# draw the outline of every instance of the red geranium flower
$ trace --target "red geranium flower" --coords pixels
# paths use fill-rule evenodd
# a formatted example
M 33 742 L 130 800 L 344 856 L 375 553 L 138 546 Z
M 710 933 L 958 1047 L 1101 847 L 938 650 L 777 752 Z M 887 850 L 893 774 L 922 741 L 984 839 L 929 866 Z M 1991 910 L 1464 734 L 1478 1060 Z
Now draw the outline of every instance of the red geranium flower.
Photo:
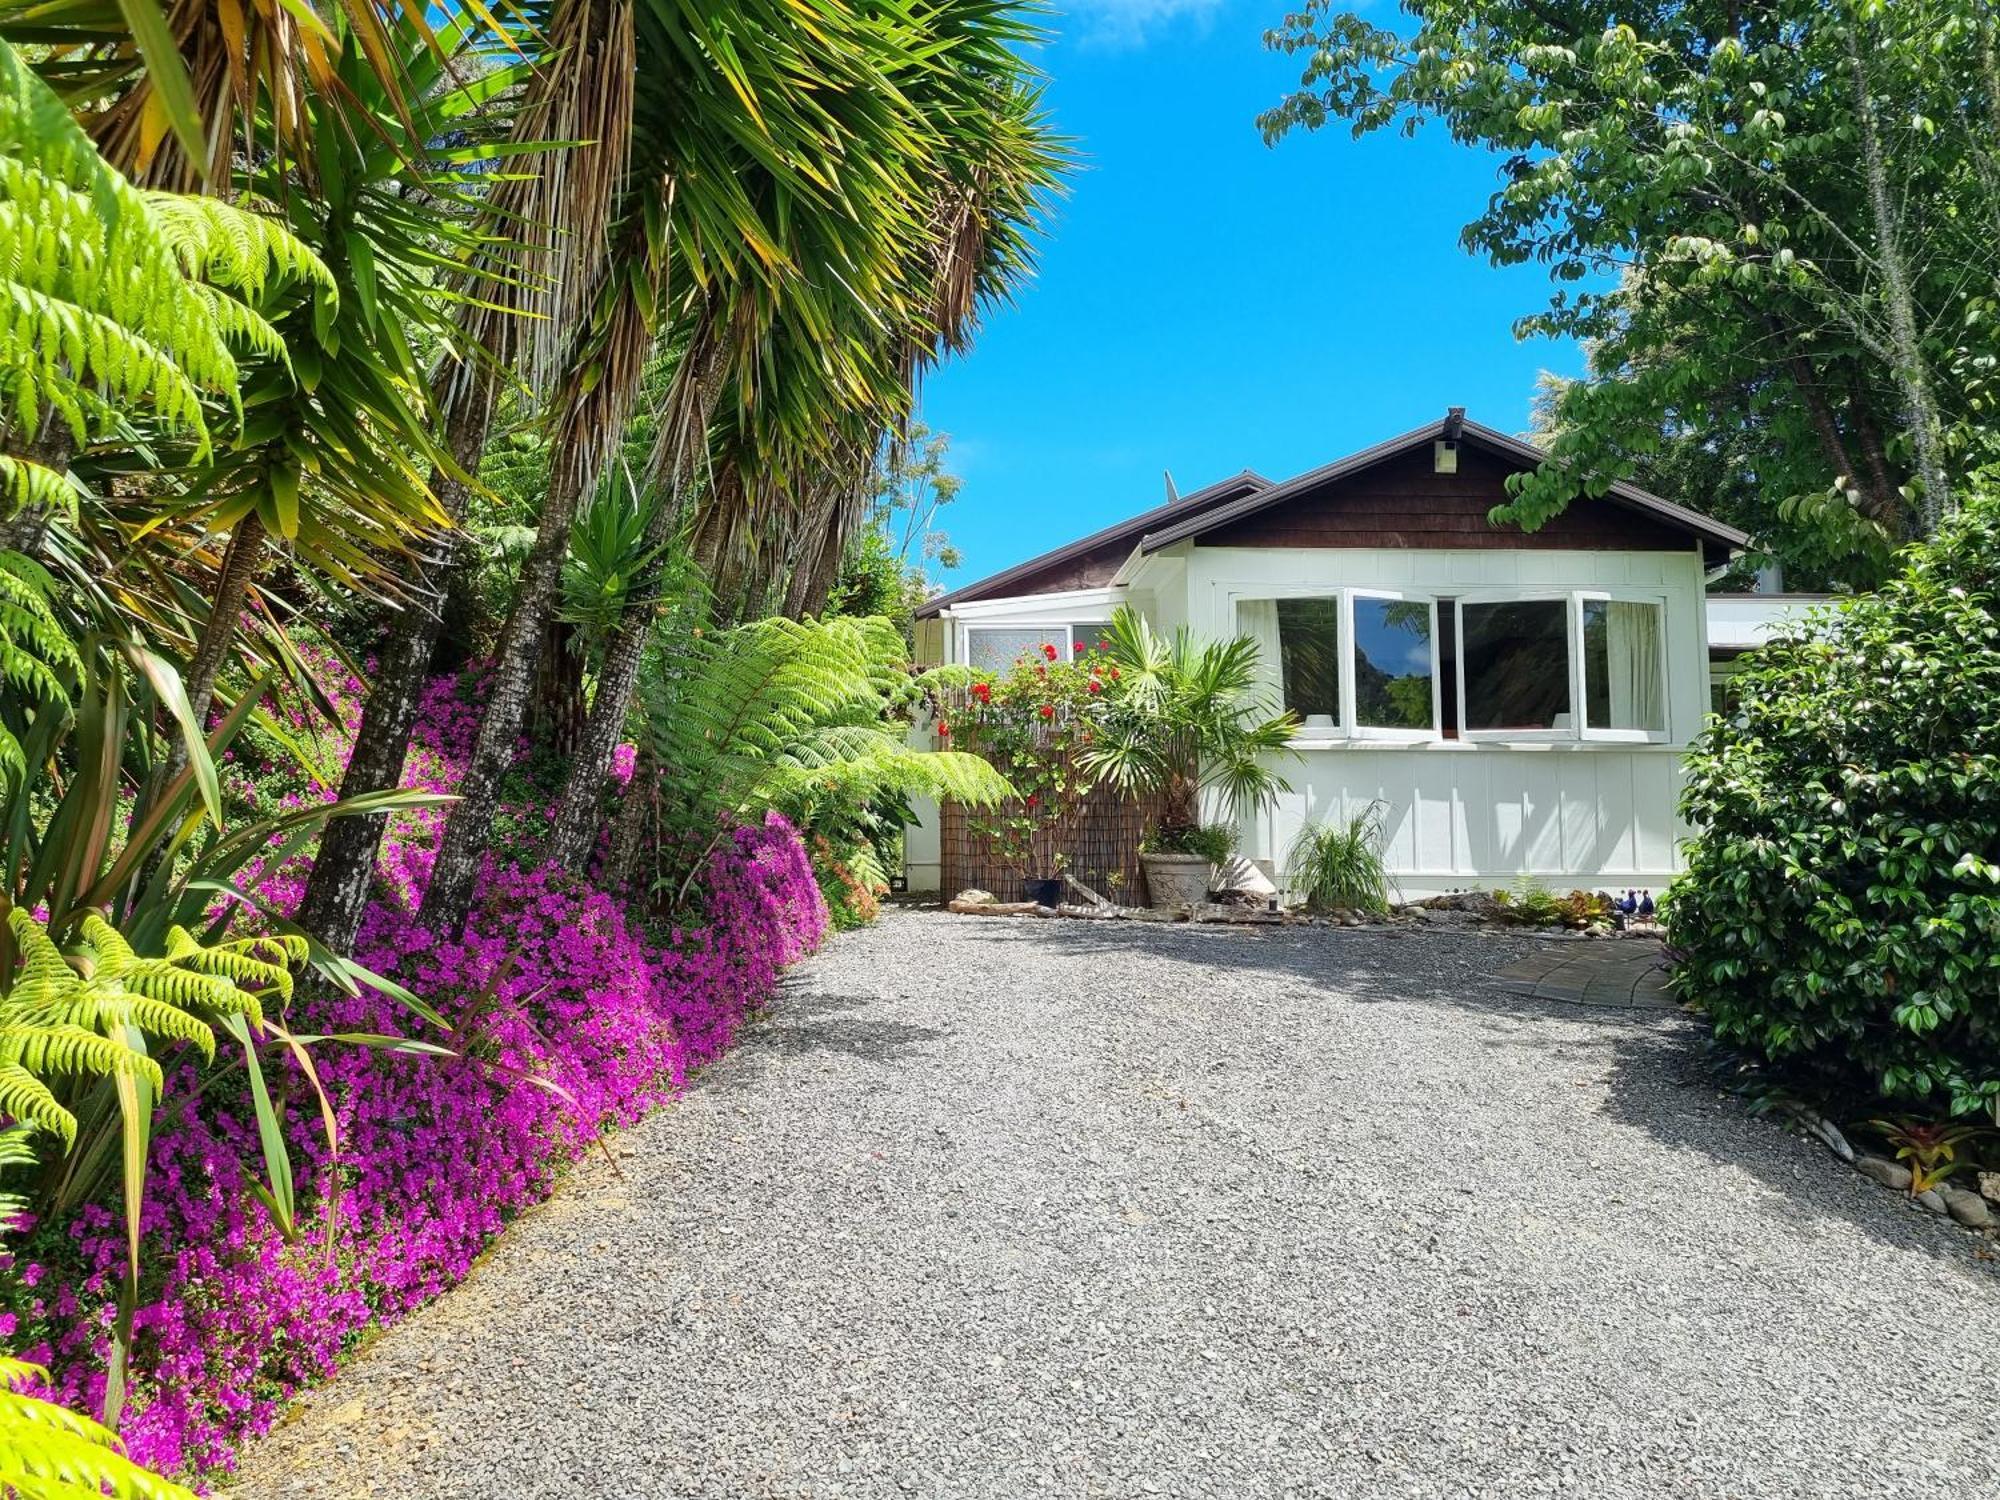
M 991 694 L 991 688 L 987 683 L 979 682 L 973 685 L 971 689 L 973 697 L 983 704 L 990 704 Z
M 1080 641 L 1073 644 L 1073 652 L 1077 654 L 1083 653 L 1087 648 L 1086 643 Z
M 1093 695 L 1099 694 L 1103 691 L 1102 684 L 1094 675 L 1089 681 L 1087 685 L 1087 691 Z
M 941 719 L 936 726 L 936 732 L 940 738 L 948 738 L 950 734 L 950 725 Z
M 1041 717 L 1045 719 L 1052 719 L 1055 714 L 1055 706 L 1051 703 L 1045 703 L 1040 706 L 1038 711 Z
M 1029 794 L 1025 800 L 1025 806 L 1031 809 L 1039 805 L 1039 796 L 1035 794 Z
M 1045 665 L 1037 665 L 1036 670 L 1038 677 L 1044 680 L 1047 678 L 1047 669 Z
M 1046 658 L 1049 661 L 1055 661 L 1058 656 L 1057 648 L 1051 643 L 1044 643 L 1042 648 Z
M 1119 679 L 1120 673 L 1118 667 L 1114 665 L 1110 670 L 1111 677 L 1115 680 Z

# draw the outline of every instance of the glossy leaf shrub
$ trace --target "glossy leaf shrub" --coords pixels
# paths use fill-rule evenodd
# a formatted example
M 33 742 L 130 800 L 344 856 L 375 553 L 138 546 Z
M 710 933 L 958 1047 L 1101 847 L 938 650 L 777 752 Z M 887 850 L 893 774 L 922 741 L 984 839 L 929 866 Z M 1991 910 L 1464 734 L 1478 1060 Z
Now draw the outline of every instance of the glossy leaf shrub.
M 1682 955 L 1676 985 L 1709 1015 L 1719 1037 L 1845 1096 L 1871 1096 L 1960 1115 L 2000 1108 L 2000 558 L 2000 495 L 1973 500 L 1933 541 L 1906 554 L 1906 569 L 1880 593 L 1844 602 L 1794 642 L 1766 647 L 1742 678 L 1741 706 L 1730 721 L 1714 720 L 1690 758 L 1683 812 L 1699 831 L 1668 904 L 1671 939 Z

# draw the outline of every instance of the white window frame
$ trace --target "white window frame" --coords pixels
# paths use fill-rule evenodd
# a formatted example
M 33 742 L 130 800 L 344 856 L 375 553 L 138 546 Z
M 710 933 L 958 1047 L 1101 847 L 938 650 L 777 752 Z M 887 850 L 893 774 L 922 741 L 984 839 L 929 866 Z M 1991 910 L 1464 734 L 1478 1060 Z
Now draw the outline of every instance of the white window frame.
M 1458 645 L 1454 688 L 1457 695 L 1459 734 L 1465 741 L 1535 743 L 1585 742 L 1604 743 L 1665 743 L 1671 740 L 1672 718 L 1669 635 L 1670 604 L 1665 590 L 1585 588 L 1579 589 L 1522 588 L 1471 591 L 1455 597 L 1455 639 Z M 1543 729 L 1470 729 L 1466 701 L 1465 606 L 1561 600 L 1565 607 L 1569 689 L 1569 727 Z M 1587 722 L 1587 697 L 1583 643 L 1583 606 L 1585 601 L 1648 603 L 1660 609 L 1659 637 L 1663 730 L 1593 728 Z
M 1228 598 L 1232 628 L 1241 635 L 1243 628 L 1239 608 L 1245 603 L 1277 603 L 1288 600 L 1336 600 L 1341 649 L 1338 660 L 1338 720 L 1333 726 L 1311 726 L 1302 721 L 1289 744 L 1302 749 L 1356 741 L 1390 744 L 1420 745 L 1442 742 L 1442 672 L 1438 626 L 1438 596 L 1430 592 L 1370 586 L 1298 585 L 1275 591 L 1231 591 Z M 1359 725 L 1356 695 L 1354 600 L 1360 598 L 1425 603 L 1430 609 L 1432 716 L 1429 728 L 1403 728 Z M 1291 708 L 1283 699 L 1282 663 L 1274 671 L 1282 707 Z
M 1428 593 L 1369 587 L 1356 587 L 1343 590 L 1341 627 L 1346 648 L 1341 657 L 1342 718 L 1349 738 L 1392 743 L 1428 743 L 1442 739 L 1441 702 L 1441 666 L 1438 633 L 1438 606 L 1436 597 Z M 1359 721 L 1356 666 L 1359 644 L 1354 618 L 1354 606 L 1357 599 L 1420 603 L 1428 605 L 1432 720 L 1427 728 L 1364 725 Z
M 1574 685 L 1577 719 L 1583 739 L 1611 743 L 1664 743 L 1669 740 L 1672 720 L 1669 637 L 1670 605 L 1665 591 L 1597 588 L 1576 590 L 1573 598 L 1572 653 L 1575 662 Z M 1658 647 L 1662 729 L 1656 730 L 1594 727 L 1588 724 L 1588 700 L 1583 643 L 1583 608 L 1586 601 L 1640 603 L 1655 606 L 1659 612 Z

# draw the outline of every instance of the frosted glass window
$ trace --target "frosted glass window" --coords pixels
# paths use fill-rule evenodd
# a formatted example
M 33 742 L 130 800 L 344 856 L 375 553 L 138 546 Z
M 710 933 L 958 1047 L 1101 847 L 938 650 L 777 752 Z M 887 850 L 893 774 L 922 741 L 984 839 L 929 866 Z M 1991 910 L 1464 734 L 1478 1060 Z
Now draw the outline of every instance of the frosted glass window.
M 1661 603 L 1589 599 L 1581 601 L 1587 728 L 1659 732 L 1665 731 L 1665 695 L 1662 666 L 1663 610 Z
M 1358 726 L 1406 730 L 1429 730 L 1434 726 L 1432 611 L 1429 602 L 1356 597 L 1353 602 L 1355 703 Z
M 1069 629 L 1063 625 L 1000 626 L 968 628 L 968 664 L 974 668 L 995 673 L 1006 673 L 1023 657 L 1045 658 L 1044 645 L 1054 645 L 1059 659 L 1070 656 Z
M 1460 655 L 1465 707 L 1465 728 L 1470 731 L 1572 730 L 1568 600 L 1552 599 L 1462 604 Z

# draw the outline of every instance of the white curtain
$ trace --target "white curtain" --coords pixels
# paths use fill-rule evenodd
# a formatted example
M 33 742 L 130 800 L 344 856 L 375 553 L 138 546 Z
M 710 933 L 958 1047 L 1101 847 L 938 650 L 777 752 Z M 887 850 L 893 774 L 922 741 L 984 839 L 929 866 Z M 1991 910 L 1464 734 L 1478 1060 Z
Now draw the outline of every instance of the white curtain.
M 1609 601 L 1606 620 L 1610 710 L 1609 728 L 1663 731 L 1665 726 L 1664 689 L 1661 666 L 1662 608 L 1658 603 Z
M 1276 601 L 1269 599 L 1237 600 L 1237 632 L 1255 641 L 1258 648 L 1258 668 L 1271 702 L 1277 704 L 1283 702 L 1282 666 Z

